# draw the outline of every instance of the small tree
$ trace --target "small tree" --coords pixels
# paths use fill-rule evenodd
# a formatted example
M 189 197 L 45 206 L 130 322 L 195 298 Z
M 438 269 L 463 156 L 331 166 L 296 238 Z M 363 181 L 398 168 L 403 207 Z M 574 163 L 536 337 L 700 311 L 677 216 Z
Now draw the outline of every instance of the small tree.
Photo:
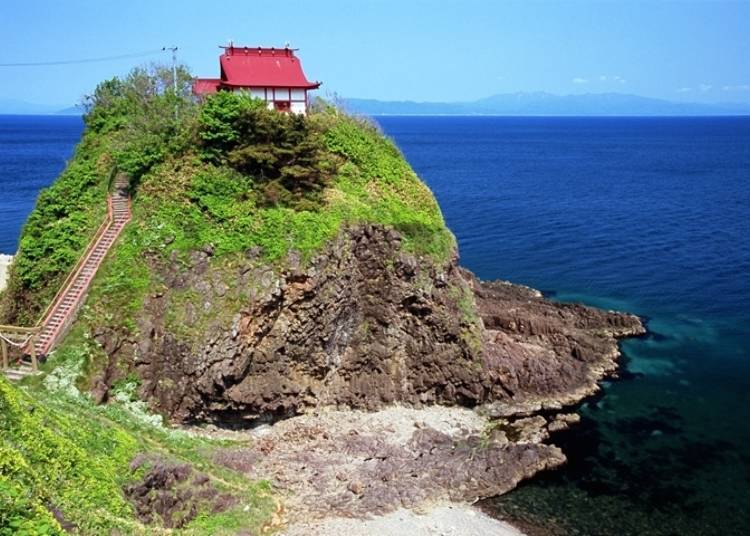
M 124 79 L 115 78 L 99 84 L 93 94 L 85 99 L 86 112 L 84 119 L 89 128 L 100 133 L 114 133 L 114 155 L 118 166 L 137 180 L 144 173 L 167 155 L 180 153 L 190 145 L 194 132 L 196 106 L 190 97 L 192 77 L 185 66 L 177 67 L 177 92 L 174 88 L 172 67 L 154 64 L 146 68 L 140 67 L 135 69 Z
M 305 116 L 293 114 L 284 114 L 267 109 L 264 102 L 245 93 L 220 92 L 206 99 L 198 118 L 198 134 L 203 146 L 202 154 L 205 159 L 216 164 L 227 164 L 243 174 L 252 178 L 262 195 L 260 201 L 267 204 L 280 204 L 303 208 L 310 208 L 319 201 L 319 195 L 335 170 L 322 141 L 321 134 Z

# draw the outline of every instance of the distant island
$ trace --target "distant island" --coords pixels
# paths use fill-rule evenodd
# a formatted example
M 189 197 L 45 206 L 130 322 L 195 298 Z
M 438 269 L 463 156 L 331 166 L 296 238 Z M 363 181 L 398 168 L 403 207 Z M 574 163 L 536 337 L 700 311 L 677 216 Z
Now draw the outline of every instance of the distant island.
M 594 93 L 570 95 L 557 95 L 544 92 L 520 92 L 516 93 L 498 94 L 482 99 L 465 102 L 440 102 L 384 101 L 372 99 L 343 98 L 343 105 L 349 112 L 371 115 L 495 115 L 518 116 L 702 116 L 725 115 L 750 115 L 750 104 L 736 103 L 707 104 L 697 103 L 682 103 L 621 93 Z
M 53 105 L 47 105 L 35 103 L 17 99 L 4 99 L 0 98 L 0 115 L 83 115 L 84 110 L 83 106 L 79 104 L 65 107 L 66 106 L 61 104 Z

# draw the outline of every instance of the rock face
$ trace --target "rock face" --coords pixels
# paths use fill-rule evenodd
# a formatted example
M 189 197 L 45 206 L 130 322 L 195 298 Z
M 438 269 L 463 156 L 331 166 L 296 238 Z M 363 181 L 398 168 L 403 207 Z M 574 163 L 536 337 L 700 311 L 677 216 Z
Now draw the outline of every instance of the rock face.
M 227 425 L 249 424 L 294 415 L 313 407 L 335 406 L 373 410 L 394 403 L 413 405 L 440 403 L 473 407 L 485 405 L 492 415 L 510 415 L 569 404 L 594 391 L 598 379 L 616 368 L 616 338 L 644 331 L 637 317 L 547 301 L 531 289 L 501 282 L 483 283 L 459 266 L 455 258 L 439 266 L 404 253 L 398 232 L 375 226 L 362 226 L 348 230 L 303 269 L 297 259 L 289 258 L 282 272 L 261 263 L 255 250 L 242 259 L 218 265 L 210 249 L 194 253 L 187 267 L 180 263 L 155 267 L 165 282 L 164 291 L 149 296 L 139 321 L 139 337 L 135 340 L 104 330 L 97 334 L 110 358 L 109 372 L 99 381 L 100 391 L 113 381 L 112 363 L 132 363 L 143 381 L 141 394 L 157 410 L 180 422 L 211 421 Z
M 616 370 L 619 353 L 616 339 L 644 334 L 645 330 L 639 318 L 633 315 L 605 311 L 577 304 L 556 303 L 545 298 L 536 290 L 506 282 L 481 282 L 466 274 L 474 289 L 479 312 L 485 327 L 484 348 L 485 367 L 494 372 L 506 395 L 489 402 L 490 413 L 498 416 L 525 413 L 542 409 L 557 409 L 577 402 L 598 390 L 597 381 Z
M 167 528 L 181 528 L 198 515 L 201 510 L 208 510 L 215 513 L 225 511 L 237 503 L 237 498 L 228 493 L 221 493 L 214 486 L 207 475 L 196 471 L 189 464 L 176 464 L 157 459 L 150 460 L 144 455 L 139 455 L 131 462 L 130 469 L 135 472 L 145 465 L 149 467 L 141 481 L 125 486 L 124 492 L 133 505 L 137 516 L 144 523 L 153 523 L 158 520 Z
M 596 391 L 598 379 L 616 370 L 617 338 L 645 331 L 635 316 L 551 302 L 532 289 L 504 282 L 483 282 L 458 266 L 457 257 L 440 264 L 407 254 L 398 232 L 369 225 L 348 229 L 320 255 L 303 266 L 298 258 L 286 259 L 283 269 L 263 263 L 259 250 L 231 260 L 214 258 L 211 247 L 165 264 L 152 261 L 152 270 L 161 276 L 164 287 L 146 298 L 136 337 L 102 329 L 95 334 L 110 359 L 94 389 L 99 400 L 106 399 L 108 388 L 124 370 L 134 370 L 142 380 L 141 395 L 154 409 L 181 423 L 210 423 L 239 428 L 273 421 L 273 426 L 233 432 L 254 440 L 247 446 L 219 452 L 216 461 L 255 478 L 269 479 L 298 516 L 367 516 L 444 501 L 471 501 L 508 492 L 521 480 L 566 461 L 560 449 L 545 442 L 551 433 L 575 423 L 578 415 L 555 411 Z M 177 527 L 183 520 L 169 509 L 188 479 L 182 468 L 157 466 L 144 481 L 128 490 L 142 519 L 161 518 Z

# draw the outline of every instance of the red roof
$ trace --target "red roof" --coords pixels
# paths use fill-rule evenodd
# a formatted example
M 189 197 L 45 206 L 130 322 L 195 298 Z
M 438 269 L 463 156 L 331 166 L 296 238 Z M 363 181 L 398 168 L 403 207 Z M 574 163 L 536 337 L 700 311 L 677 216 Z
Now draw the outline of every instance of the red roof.
M 222 85 L 233 87 L 283 87 L 313 89 L 319 88 L 320 83 L 308 81 L 302 69 L 301 63 L 290 48 L 277 49 L 259 47 L 255 48 L 230 46 L 225 48 L 225 53 L 220 56 L 221 75 Z
M 197 95 L 201 95 L 210 94 L 217 92 L 221 84 L 221 79 L 216 79 L 196 78 L 193 82 L 192 87 L 193 93 Z
M 253 87 L 317 89 L 321 82 L 312 82 L 307 79 L 302 69 L 301 63 L 291 48 L 242 47 L 228 46 L 220 57 L 221 79 L 195 79 L 193 89 L 196 94 L 214 93 L 221 88 L 249 88 Z

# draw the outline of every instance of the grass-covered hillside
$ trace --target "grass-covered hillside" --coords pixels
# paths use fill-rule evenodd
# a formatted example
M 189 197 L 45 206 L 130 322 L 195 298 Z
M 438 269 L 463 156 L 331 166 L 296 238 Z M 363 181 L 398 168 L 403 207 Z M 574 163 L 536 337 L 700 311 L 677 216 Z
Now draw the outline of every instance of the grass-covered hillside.
M 255 533 L 271 519 L 276 504 L 264 483 L 252 483 L 211 462 L 212 442 L 163 429 L 134 397 L 140 383 L 125 363 L 109 393 L 110 405 L 95 406 L 88 393 L 94 373 L 119 364 L 108 362 L 96 332 L 103 324 L 126 336 L 134 334 L 145 297 L 163 291 L 163 276 L 153 267 L 180 264 L 197 251 L 211 251 L 212 263 L 220 269 L 251 250 L 274 270 L 283 270 L 291 251 L 304 265 L 346 226 L 374 222 L 399 231 L 402 247 L 427 263 L 441 264 L 452 256 L 455 245 L 432 194 L 409 167 L 394 144 L 369 123 L 342 114 L 321 103 L 306 117 L 274 113 L 244 93 L 220 93 L 198 103 L 189 95 L 189 74 L 180 69 L 178 91 L 171 90 L 171 71 L 137 69 L 126 78 L 103 82 L 89 99 L 85 133 L 70 164 L 53 185 L 42 192 L 24 229 L 7 288 L 0 296 L 0 323 L 33 326 L 103 219 L 107 192 L 116 174 L 130 176 L 133 218 L 94 280 L 86 304 L 67 338 L 43 366 L 46 375 L 15 387 L 0 377 L 0 534 L 55 534 L 65 530 L 85 534 L 186 532 L 192 534 L 223 534 L 245 529 Z
M 150 284 L 145 258 L 164 258 L 210 247 L 215 256 L 227 256 L 259 246 L 268 262 L 282 263 L 289 250 L 295 250 L 308 260 L 346 225 L 367 221 L 393 227 L 401 233 L 406 250 L 441 261 L 450 255 L 455 244 L 431 192 L 416 176 L 393 143 L 369 123 L 343 115 L 329 106 L 317 105 L 308 117 L 275 113 L 247 94 L 222 92 L 198 104 L 189 94 L 189 74 L 180 70 L 180 91 L 171 91 L 171 71 L 137 69 L 124 80 L 114 79 L 100 84 L 89 101 L 85 133 L 68 168 L 51 187 L 43 191 L 24 229 L 8 290 L 0 303 L 0 321 L 31 325 L 57 289 L 104 216 L 106 191 L 115 173 L 122 172 L 131 176 L 134 221 L 126 230 L 115 259 L 97 285 L 136 302 L 138 294 L 146 292 Z
M 51 535 L 66 532 L 91 535 L 108 534 L 235 534 L 239 528 L 255 533 L 265 527 L 271 528 L 276 503 L 267 484 L 251 482 L 234 472 L 211 462 L 211 452 L 222 443 L 191 437 L 187 433 L 162 428 L 159 420 L 144 413 L 140 404 L 129 401 L 129 384 L 120 385 L 119 403 L 96 407 L 67 382 L 65 371 L 58 371 L 44 379 L 44 384 L 16 387 L 0 376 L 0 535 Z

